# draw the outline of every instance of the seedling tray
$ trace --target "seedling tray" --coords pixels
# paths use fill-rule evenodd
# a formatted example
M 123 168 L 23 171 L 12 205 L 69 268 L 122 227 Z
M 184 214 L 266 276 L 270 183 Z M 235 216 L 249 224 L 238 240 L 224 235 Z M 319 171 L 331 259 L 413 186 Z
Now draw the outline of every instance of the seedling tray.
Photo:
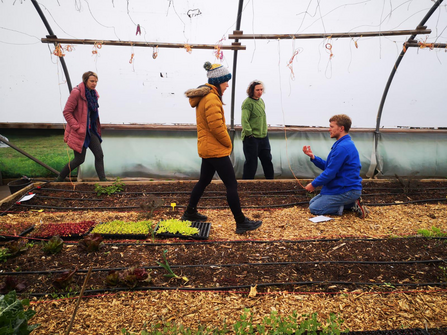
M 129 240 L 142 239 L 146 239 L 148 236 L 148 234 L 111 234 L 97 233 L 99 234 L 105 239 L 119 239 L 123 240 L 124 239 Z
M 59 237 L 65 241 L 74 241 L 82 239 L 82 238 L 90 233 L 93 228 L 94 227 L 90 227 L 86 232 L 81 234 L 63 235 L 59 235 Z M 31 234 L 30 237 L 38 239 L 47 240 L 48 240 L 52 237 L 50 236 L 46 237 L 40 236 L 36 234 L 36 235 Z
M 23 231 L 17 236 L 5 236 L 0 234 L 0 242 L 4 241 L 8 241 L 17 240 L 21 237 L 23 237 L 34 229 L 34 225 L 33 225 Z
M 169 232 L 157 233 L 159 225 L 159 222 L 155 228 L 154 232 L 156 237 L 171 238 L 195 239 L 199 239 L 201 240 L 208 239 L 210 233 L 211 223 L 205 222 L 192 222 L 190 226 L 196 228 L 200 229 L 198 234 L 190 235 L 185 235 L 178 233 L 174 234 Z

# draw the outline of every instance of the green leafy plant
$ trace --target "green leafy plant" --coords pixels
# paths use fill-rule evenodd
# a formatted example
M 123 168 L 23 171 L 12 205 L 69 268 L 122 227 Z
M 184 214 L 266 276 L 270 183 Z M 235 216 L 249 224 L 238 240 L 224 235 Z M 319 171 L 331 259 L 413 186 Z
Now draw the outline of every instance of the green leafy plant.
M 423 236 L 428 238 L 437 237 L 447 237 L 447 233 L 442 231 L 441 229 L 434 226 L 432 226 L 431 229 L 419 229 L 417 232 Z
M 324 323 L 320 323 L 317 318 L 317 312 L 310 315 L 301 315 L 305 319 L 299 322 L 298 312 L 294 311 L 291 315 L 281 317 L 274 311 L 268 316 L 263 319 L 258 325 L 253 322 L 253 314 L 249 309 L 245 309 L 239 320 L 229 327 L 225 321 L 220 329 L 216 327 L 211 328 L 201 325 L 195 330 L 173 323 L 168 322 L 164 323 L 151 324 L 150 330 L 145 323 L 143 328 L 139 334 L 144 335 L 154 334 L 155 335 L 171 334 L 184 335 L 190 335 L 194 334 L 201 335 L 217 335 L 230 333 L 243 335 L 248 334 L 258 334 L 265 335 L 270 334 L 283 335 L 287 334 L 326 335 L 337 335 L 348 332 L 348 329 L 342 330 L 343 320 L 337 317 L 335 314 L 331 313 L 328 319 Z M 127 335 L 135 335 L 138 333 L 132 333 L 123 328 L 120 333 Z
M 12 291 L 7 294 L 3 296 L 0 296 L 0 334 L 15 334 L 26 335 L 31 333 L 35 329 L 41 325 L 39 324 L 29 325 L 28 322 L 34 315 L 36 312 L 31 309 L 25 311 L 24 306 L 29 306 L 29 300 L 26 299 L 22 300 L 18 300 L 15 291 Z
M 163 220 L 159 222 L 158 226 L 157 233 L 165 233 L 165 232 L 173 234 L 177 234 L 177 233 L 181 234 L 185 236 L 189 236 L 194 235 L 199 233 L 199 229 L 194 227 L 191 227 L 191 221 L 183 221 L 176 219 L 169 219 L 167 220 Z
M 46 242 L 42 242 L 42 250 L 47 254 L 54 254 L 58 253 L 63 249 L 64 243 L 62 239 L 58 236 L 53 236 L 50 240 Z
M 94 228 L 93 227 L 92 233 L 105 234 L 138 234 L 145 235 L 149 234 L 152 229 L 153 221 L 142 221 L 134 222 L 130 221 L 128 222 L 117 220 L 108 222 L 98 225 Z
M 186 282 L 188 282 L 188 278 L 185 276 L 179 276 L 174 273 L 169 264 L 167 260 L 166 253 L 167 255 L 168 250 L 165 249 L 163 252 L 162 256 L 164 261 L 164 263 L 157 261 L 157 265 L 158 264 L 165 269 L 168 273 L 163 275 L 165 276 L 165 277 L 177 279 L 181 279 L 185 281 Z
M 445 266 L 439 266 L 440 271 L 441 269 L 441 273 L 440 280 L 443 281 L 447 281 L 447 267 Z
M 121 178 L 117 177 L 115 182 L 111 185 L 107 186 L 102 186 L 98 184 L 95 184 L 95 191 L 97 194 L 97 196 L 100 196 L 104 194 L 110 195 L 115 193 L 124 191 L 124 188 L 125 184 L 121 182 Z
M 6 262 L 6 261 L 10 254 L 9 253 L 8 249 L 6 248 L 0 248 L 0 262 Z
M 84 236 L 82 240 L 80 240 L 77 247 L 87 252 L 95 252 L 100 250 L 104 245 L 103 241 L 103 237 L 99 234 L 95 233 L 94 234 L 90 234 L 86 236 Z

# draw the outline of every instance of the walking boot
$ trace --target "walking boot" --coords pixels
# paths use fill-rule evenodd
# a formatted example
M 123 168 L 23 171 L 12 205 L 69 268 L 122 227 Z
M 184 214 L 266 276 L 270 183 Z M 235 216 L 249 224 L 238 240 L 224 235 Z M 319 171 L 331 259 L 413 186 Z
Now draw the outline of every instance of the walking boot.
M 247 231 L 252 231 L 257 229 L 262 225 L 262 221 L 258 221 L 250 220 L 249 218 L 245 217 L 243 222 L 238 223 L 237 221 L 236 224 L 236 229 L 235 233 L 238 234 L 242 234 L 246 232 Z
M 206 221 L 208 217 L 199 213 L 198 214 L 197 208 L 188 206 L 187 207 L 181 218 L 181 220 L 185 220 L 193 222 L 196 221 Z

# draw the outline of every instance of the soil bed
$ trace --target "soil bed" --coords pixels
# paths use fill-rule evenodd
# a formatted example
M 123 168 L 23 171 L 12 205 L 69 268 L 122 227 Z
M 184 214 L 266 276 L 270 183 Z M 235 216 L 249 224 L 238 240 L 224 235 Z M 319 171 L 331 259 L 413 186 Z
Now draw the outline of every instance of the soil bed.
M 231 243 L 201 243 L 166 245 L 136 245 L 108 244 L 98 252 L 90 253 L 80 250 L 74 245 L 69 245 L 61 252 L 52 256 L 45 255 L 37 244 L 23 254 L 7 261 L 2 268 L 4 275 L 6 271 L 11 276 L 19 276 L 29 284 L 27 292 L 34 294 L 45 294 L 58 292 L 51 284 L 61 272 L 78 268 L 78 272 L 73 283 L 64 290 L 69 293 L 79 291 L 89 266 L 93 268 L 94 272 L 89 282 L 89 290 L 101 290 L 114 289 L 104 283 L 109 270 L 123 270 L 133 267 L 143 267 L 149 270 L 151 281 L 138 284 L 146 289 L 158 288 L 219 289 L 246 289 L 257 284 L 259 292 L 274 290 L 303 291 L 346 291 L 378 285 L 375 289 L 388 291 L 396 286 L 447 286 L 447 275 L 443 266 L 447 260 L 446 240 L 419 238 L 399 238 L 401 239 L 316 241 L 255 243 L 251 242 Z M 156 263 L 163 262 L 162 255 L 166 249 L 168 263 L 176 274 L 188 277 L 188 282 L 167 279 L 164 275 L 168 273 Z
M 123 328 L 139 332 L 145 322 L 173 321 L 195 327 L 201 322 L 218 325 L 224 320 L 236 321 L 245 307 L 256 313 L 255 317 L 258 321 L 274 310 L 287 314 L 296 309 L 299 314 L 317 312 L 325 319 L 332 311 L 345 320 L 350 330 L 396 329 L 401 327 L 438 328 L 446 326 L 447 314 L 445 307 L 447 274 L 445 270 L 447 255 L 446 240 L 414 237 L 418 230 L 436 227 L 447 234 L 447 181 L 364 181 L 363 201 L 369 206 L 369 216 L 363 221 L 348 211 L 341 217 L 331 216 L 332 220 L 313 224 L 307 207 L 311 195 L 304 192 L 297 181 L 239 182 L 239 193 L 246 216 L 264 221 L 259 230 L 241 235 L 234 234 L 234 221 L 226 201 L 224 186 L 219 182 L 211 183 L 198 206 L 212 224 L 209 240 L 201 241 L 150 238 L 140 241 L 105 240 L 106 244 L 100 251 L 88 254 L 78 249 L 77 241 L 66 243 L 61 253 L 49 256 L 43 253 L 38 240 L 28 239 L 35 244 L 22 254 L 1 264 L 0 285 L 8 275 L 27 283 L 28 287 L 22 296 L 46 294 L 46 299 L 78 294 L 90 265 L 94 270 L 87 286 L 86 295 L 126 290 L 141 290 L 146 292 L 126 292 L 83 300 L 77 318 L 77 334 L 88 324 L 88 333 L 118 333 Z M 194 184 L 190 182 L 167 182 L 142 185 L 126 185 L 123 193 L 97 197 L 92 184 L 76 184 L 75 190 L 71 184 L 46 184 L 32 191 L 37 195 L 28 202 L 16 205 L 17 197 L 1 205 L 0 223 L 26 223 L 32 225 L 86 221 L 105 222 L 114 220 L 137 221 L 146 218 L 152 201 L 162 205 L 153 212 L 153 222 L 168 218 L 180 218 Z M 72 314 L 75 302 L 70 300 L 53 301 L 32 306 L 38 311 L 34 321 L 44 324 L 35 334 L 63 333 Z M 144 267 L 149 272 L 150 280 L 131 287 L 105 285 L 104 281 L 110 269 L 121 271 L 133 267 Z M 63 271 L 76 269 L 71 285 L 61 290 L 53 288 L 53 282 Z M 165 249 L 169 264 L 176 275 L 188 277 L 188 281 L 165 278 L 166 270 L 159 266 Z M 256 286 L 257 295 L 250 298 L 248 292 Z
M 41 208 L 57 210 L 80 210 L 84 209 L 101 210 L 126 210 L 139 209 L 146 204 L 155 200 L 159 201 L 162 208 L 170 208 L 173 202 L 180 208 L 186 207 L 194 183 L 184 182 L 170 182 L 144 185 L 126 185 L 124 191 L 116 194 L 97 196 L 93 184 L 78 184 L 74 187 L 68 183 L 58 184 L 46 184 L 31 191 L 36 194 L 31 200 L 16 205 L 17 198 L 0 206 L 0 211 L 25 211 L 37 208 Z M 415 181 L 409 182 L 385 181 L 377 182 L 365 181 L 362 199 L 366 205 L 379 206 L 387 204 L 422 202 L 445 201 L 447 193 L 447 181 Z M 242 208 L 270 208 L 300 206 L 307 207 L 309 200 L 313 195 L 306 192 L 295 179 L 285 181 L 263 182 L 240 182 L 238 187 Z M 212 183 L 207 188 L 199 204 L 199 208 L 227 208 L 225 186 L 221 183 Z M 305 181 L 300 182 L 305 185 Z

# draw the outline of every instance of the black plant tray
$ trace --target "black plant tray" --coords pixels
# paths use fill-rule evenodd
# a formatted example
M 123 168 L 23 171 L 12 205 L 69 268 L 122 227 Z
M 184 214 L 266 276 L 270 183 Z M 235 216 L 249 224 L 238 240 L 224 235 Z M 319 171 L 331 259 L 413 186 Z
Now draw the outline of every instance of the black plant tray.
M 34 229 L 34 225 L 33 225 L 23 231 L 17 236 L 4 236 L 0 234 L 0 242 L 5 241 L 17 240 L 22 237 L 23 237 Z
M 191 227 L 197 228 L 199 229 L 199 233 L 194 235 L 185 235 L 178 233 L 175 234 L 166 232 L 161 233 L 157 233 L 159 225 L 159 222 L 155 228 L 154 232 L 156 237 L 172 238 L 173 237 L 187 239 L 202 239 L 200 240 L 208 239 L 210 233 L 211 223 L 205 222 L 191 222 Z
M 100 235 L 105 239 L 113 239 L 130 240 L 141 239 L 145 239 L 150 235 L 148 234 L 111 234 L 97 233 Z

